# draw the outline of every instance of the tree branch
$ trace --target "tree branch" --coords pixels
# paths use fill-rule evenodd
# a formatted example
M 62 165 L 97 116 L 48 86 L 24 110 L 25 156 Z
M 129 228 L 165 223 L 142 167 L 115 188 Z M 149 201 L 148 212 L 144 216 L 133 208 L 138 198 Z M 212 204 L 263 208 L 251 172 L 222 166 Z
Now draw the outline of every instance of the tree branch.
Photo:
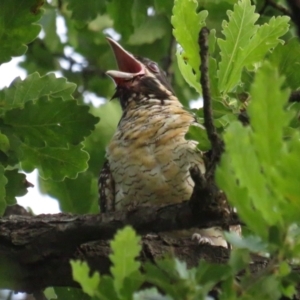
M 200 173 L 198 169 L 190 171 L 195 183 L 194 191 L 190 201 L 164 206 L 141 206 L 134 209 L 94 215 L 79 215 L 65 214 L 29 216 L 19 209 L 15 210 L 10 209 L 11 213 L 19 212 L 23 215 L 11 215 L 0 219 L 0 288 L 7 288 L 19 291 L 31 292 L 41 290 L 48 286 L 74 286 L 71 276 L 69 261 L 72 258 L 81 258 L 90 261 L 90 265 L 103 273 L 107 273 L 109 269 L 109 262 L 108 258 L 109 250 L 106 240 L 111 239 L 117 230 L 127 225 L 131 225 L 140 235 L 174 230 L 187 229 L 194 227 L 205 228 L 216 226 L 224 228 L 241 223 L 235 213 L 229 214 L 221 207 L 215 206 L 210 193 L 199 184 Z M 143 246 L 144 256 L 142 260 L 158 258 L 160 253 L 174 253 L 181 259 L 187 261 L 189 265 L 196 264 L 200 259 L 193 255 L 195 248 L 188 248 L 196 243 L 187 238 L 186 242 L 166 237 L 160 240 L 149 243 L 149 239 L 144 239 Z M 89 243 L 99 240 L 100 247 L 95 254 L 94 245 Z M 191 201 L 197 202 L 197 208 L 190 205 Z M 178 252 L 174 251 L 174 247 L 178 247 Z M 198 202 L 199 197 L 204 200 Z
M 236 215 L 232 215 L 230 219 L 218 210 L 214 212 L 207 209 L 200 212 L 197 217 L 190 207 L 188 202 L 161 207 L 139 207 L 132 211 L 120 211 L 112 213 L 93 215 L 79 215 L 65 214 L 30 216 L 18 216 L 14 215 L 0 219 L 0 288 L 6 288 L 18 291 L 33 292 L 49 286 L 78 286 L 72 280 L 69 262 L 73 257 L 87 260 L 92 268 L 96 269 L 103 274 L 108 272 L 110 264 L 108 257 L 110 251 L 108 243 L 104 240 L 112 238 L 116 230 L 128 224 L 132 225 L 140 234 L 192 227 L 196 226 L 203 227 L 210 227 L 216 225 L 222 226 L 226 223 L 231 224 L 238 224 L 239 222 Z M 213 257 L 208 256 L 193 242 L 189 238 L 185 240 L 176 240 L 166 237 L 150 240 L 144 237 L 141 261 L 157 259 L 166 253 L 173 253 L 191 266 L 197 264 L 200 258 L 205 258 L 212 261 L 217 257 L 219 262 L 220 257 L 228 257 L 227 250 L 221 247 L 214 247 L 214 252 L 209 251 Z M 100 240 L 97 244 L 89 242 Z
M 140 206 L 131 211 L 118 211 L 111 213 L 92 215 L 75 215 L 62 213 L 53 215 L 40 215 L 32 217 L 28 216 L 11 216 L 0 219 L 0 240 L 1 244 L 22 249 L 20 259 L 24 262 L 38 262 L 37 258 L 40 251 L 45 251 L 51 254 L 61 250 L 64 244 L 63 252 L 70 253 L 74 251 L 78 245 L 96 240 L 106 240 L 112 238 L 115 232 L 126 225 L 131 225 L 140 234 L 155 233 L 173 230 L 187 229 L 193 227 L 206 228 L 215 226 L 230 225 L 236 225 L 240 223 L 236 214 L 228 215 L 217 209 L 204 207 L 196 213 L 191 209 L 188 200 L 182 203 L 163 206 Z
M 109 259 L 110 247 L 108 241 L 102 241 L 80 245 L 72 252 L 65 252 L 64 247 L 68 241 L 60 245 L 60 251 L 51 254 L 44 250 L 37 253 L 38 262 L 20 262 L 21 246 L 16 247 L 12 250 L 8 245 L 0 247 L 0 261 L 1 265 L 0 272 L 0 288 L 10 289 L 21 292 L 31 293 L 45 288 L 51 286 L 56 286 L 61 287 L 65 286 L 72 287 L 79 287 L 77 283 L 73 281 L 71 272 L 70 259 L 79 259 L 87 261 L 92 271 L 98 271 L 102 274 L 108 274 L 111 264 Z M 173 255 L 186 262 L 189 267 L 196 266 L 201 259 L 216 263 L 223 263 L 227 261 L 229 256 L 228 249 L 221 247 L 215 247 L 208 245 L 198 245 L 190 239 L 172 239 L 162 236 L 142 238 L 142 250 L 139 257 L 140 262 L 153 261 L 163 257 L 168 254 Z
M 17 245 L 14 249 L 6 245 L 1 244 L 0 249 L 0 261 L 1 265 L 0 272 L 0 288 L 10 289 L 24 292 L 31 293 L 37 290 L 42 290 L 47 286 L 70 287 L 78 287 L 77 283 L 73 281 L 70 266 L 69 259 L 78 259 L 87 261 L 92 271 L 98 271 L 102 274 L 108 274 L 111 264 L 109 259 L 110 247 L 108 241 L 101 241 L 80 245 L 71 253 L 64 252 L 67 241 L 60 245 L 60 252 L 52 253 L 45 251 L 38 252 L 38 262 L 24 262 L 20 263 L 19 254 L 23 247 Z M 195 267 L 201 259 L 209 262 L 221 264 L 227 262 L 229 257 L 229 250 L 225 248 L 208 245 L 198 245 L 189 239 L 172 239 L 162 236 L 143 237 L 142 241 L 142 250 L 138 259 L 143 263 L 147 261 L 153 261 L 164 257 L 168 254 L 174 256 L 187 263 L 187 267 Z M 253 274 L 258 274 L 268 266 L 268 259 L 253 254 L 251 263 L 248 267 Z M 294 272 L 299 273 L 299 269 L 293 268 Z M 4 251 L 10 252 L 9 255 Z

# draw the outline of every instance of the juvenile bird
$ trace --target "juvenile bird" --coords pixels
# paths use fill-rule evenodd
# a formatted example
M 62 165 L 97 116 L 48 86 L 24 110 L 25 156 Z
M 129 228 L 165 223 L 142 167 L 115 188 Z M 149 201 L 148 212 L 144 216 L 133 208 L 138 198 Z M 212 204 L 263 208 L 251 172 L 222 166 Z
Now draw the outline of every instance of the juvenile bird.
M 115 133 L 106 150 L 106 161 L 101 172 L 99 180 L 100 204 L 101 212 L 105 212 L 123 209 L 132 205 L 146 204 L 167 204 L 176 203 L 189 199 L 192 193 L 194 184 L 189 171 L 190 167 L 197 166 L 203 174 L 205 170 L 201 152 L 197 148 L 197 142 L 184 139 L 190 126 L 201 126 L 190 112 L 184 109 L 162 71 L 154 61 L 134 56 L 125 50 L 114 40 L 107 38 L 116 58 L 119 70 L 105 72 L 115 81 L 116 91 L 113 97 L 119 98 L 123 113 Z M 207 242 L 214 245 L 227 246 L 220 228 L 200 229 L 198 237 L 200 242 Z

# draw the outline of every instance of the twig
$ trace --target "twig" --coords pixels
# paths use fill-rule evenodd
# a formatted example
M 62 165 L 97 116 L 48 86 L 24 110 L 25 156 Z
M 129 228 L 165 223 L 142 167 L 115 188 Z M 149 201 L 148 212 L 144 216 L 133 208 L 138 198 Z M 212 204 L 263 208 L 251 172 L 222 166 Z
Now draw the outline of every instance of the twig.
M 200 32 L 199 35 L 198 43 L 200 47 L 200 52 L 201 64 L 200 66 L 201 78 L 200 82 L 202 87 L 203 98 L 204 106 L 203 104 L 204 121 L 204 125 L 206 129 L 208 137 L 211 143 L 212 149 L 211 158 L 209 162 L 206 167 L 206 178 L 209 180 L 213 179 L 216 167 L 220 159 L 221 155 L 224 150 L 224 143 L 220 138 L 217 132 L 213 122 L 213 117 L 210 90 L 210 85 L 208 71 L 208 61 L 209 57 L 208 50 L 208 40 L 209 30 L 205 27 L 203 27 Z

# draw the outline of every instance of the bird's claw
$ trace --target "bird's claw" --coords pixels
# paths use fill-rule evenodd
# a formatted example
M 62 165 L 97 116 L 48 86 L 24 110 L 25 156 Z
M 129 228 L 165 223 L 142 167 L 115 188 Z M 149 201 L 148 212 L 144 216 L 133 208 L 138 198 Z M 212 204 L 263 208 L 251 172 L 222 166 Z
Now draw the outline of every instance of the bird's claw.
M 214 243 L 211 238 L 204 236 L 202 236 L 202 235 L 198 233 L 194 233 L 192 236 L 192 240 L 194 240 L 198 243 L 196 244 L 205 244 L 214 245 Z

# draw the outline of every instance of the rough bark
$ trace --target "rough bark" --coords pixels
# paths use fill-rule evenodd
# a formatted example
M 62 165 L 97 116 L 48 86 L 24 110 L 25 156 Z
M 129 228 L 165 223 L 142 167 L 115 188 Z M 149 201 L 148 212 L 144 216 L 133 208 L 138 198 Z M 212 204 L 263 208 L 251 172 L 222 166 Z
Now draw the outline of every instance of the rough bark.
M 110 252 L 109 241 L 100 240 L 100 241 L 81 244 L 80 240 L 89 240 L 88 235 L 84 238 L 77 238 L 81 233 L 74 232 L 68 236 L 61 233 L 74 222 L 80 223 L 76 220 L 72 220 L 66 221 L 66 215 L 59 215 L 55 216 L 44 216 L 46 221 L 37 221 L 40 217 L 29 218 L 25 221 L 15 217 L 10 220 L 1 220 L 1 224 L 0 263 L 2 267 L 0 269 L 0 288 L 3 288 L 30 293 L 37 290 L 41 290 L 48 286 L 64 286 L 77 287 L 77 285 L 72 279 L 70 265 L 69 263 L 70 259 L 80 259 L 88 261 L 91 268 L 104 274 L 109 273 L 110 263 L 108 256 Z M 164 235 L 155 236 L 155 235 L 143 237 L 142 244 L 142 251 L 139 259 L 143 262 L 155 260 L 168 253 L 174 255 L 180 259 L 187 262 L 188 266 L 195 266 L 202 259 L 216 263 L 222 263 L 226 262 L 229 256 L 229 251 L 222 247 L 215 247 L 208 245 L 198 245 L 189 238 L 183 239 L 174 239 Z M 10 227 L 10 237 L 6 236 L 8 232 L 7 227 Z M 5 228 L 3 233 L 1 225 L 6 224 Z M 91 238 L 96 235 L 90 235 Z M 258 265 L 262 264 L 261 260 Z
M 0 288 L 10 289 L 30 293 L 41 290 L 49 286 L 64 286 L 75 287 L 79 286 L 72 279 L 69 261 L 73 259 L 87 260 L 92 270 L 96 270 L 103 274 L 109 273 L 110 263 L 108 256 L 110 252 L 109 241 L 117 229 L 127 224 L 131 224 L 140 234 L 144 234 L 155 231 L 186 228 L 197 225 L 201 227 L 208 227 L 218 224 L 237 224 L 238 220 L 235 215 L 225 215 L 221 216 L 218 210 L 205 211 L 196 221 L 188 201 L 184 203 L 162 207 L 146 207 L 137 208 L 133 211 L 94 215 L 82 215 L 82 216 L 67 214 L 28 216 L 21 216 L 13 215 L 0 219 Z M 229 257 L 229 250 L 222 247 L 216 247 L 208 245 L 198 245 L 189 238 L 174 239 L 163 233 L 158 235 L 145 235 L 142 240 L 142 250 L 139 258 L 142 262 L 155 260 L 167 254 L 171 254 L 186 262 L 189 267 L 196 266 L 201 259 L 215 263 L 225 263 Z M 252 272 L 258 272 L 267 266 L 268 260 L 257 256 L 253 258 L 254 263 L 250 265 Z
M 204 207 L 199 206 L 198 213 L 190 200 L 182 203 L 160 207 L 138 207 L 129 211 L 119 211 L 114 213 L 91 215 L 79 215 L 65 214 L 30 216 L 18 215 L 12 215 L 0 219 L 0 276 L 1 288 L 30 292 L 42 289 L 48 286 L 76 286 L 71 277 L 69 261 L 72 258 L 80 258 L 88 260 L 93 269 L 97 269 L 102 273 L 107 273 L 109 269 L 109 262 L 108 257 L 109 249 L 107 240 L 111 238 L 118 229 L 130 224 L 141 235 L 172 230 L 189 228 L 197 226 L 201 228 L 216 226 L 225 226 L 239 224 L 239 220 L 235 214 L 229 215 L 217 207 L 209 207 L 203 202 Z M 228 254 L 227 249 L 216 247 L 212 251 L 206 247 L 197 246 L 190 239 L 184 240 L 175 240 L 165 237 L 156 239 L 144 238 L 143 243 L 143 251 L 140 258 L 144 261 L 156 259 L 166 253 L 173 253 L 179 258 L 184 260 L 191 266 L 196 264 L 201 257 L 211 261 L 220 262 L 227 258 Z M 196 188 L 194 196 L 200 192 Z

